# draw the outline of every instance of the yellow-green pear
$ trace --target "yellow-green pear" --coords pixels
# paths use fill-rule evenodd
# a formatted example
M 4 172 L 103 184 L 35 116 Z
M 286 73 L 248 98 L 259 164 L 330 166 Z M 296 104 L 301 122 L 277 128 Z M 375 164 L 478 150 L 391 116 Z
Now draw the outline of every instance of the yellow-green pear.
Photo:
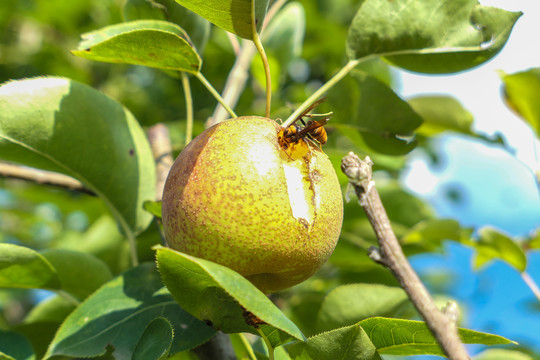
M 206 130 L 193 140 L 179 155 L 171 169 L 163 192 L 162 217 L 167 244 L 173 249 L 222 264 L 240 273 L 266 294 L 290 287 L 307 279 L 321 267 L 333 252 L 342 227 L 343 207 L 341 189 L 334 169 L 328 158 L 317 145 L 304 138 L 291 145 L 282 140 L 283 130 L 279 124 L 268 118 L 249 116 L 224 121 Z

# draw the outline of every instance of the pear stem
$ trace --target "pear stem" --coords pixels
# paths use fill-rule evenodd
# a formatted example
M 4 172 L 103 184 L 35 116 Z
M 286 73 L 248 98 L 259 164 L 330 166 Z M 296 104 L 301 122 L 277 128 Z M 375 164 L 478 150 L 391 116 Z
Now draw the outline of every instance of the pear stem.
M 190 142 L 192 138 L 193 126 L 193 103 L 190 84 L 188 74 L 184 72 L 181 73 L 182 79 L 182 83 L 186 105 L 186 126 L 185 143 L 186 147 L 189 142 Z
M 295 122 L 300 114 L 312 104 L 317 100 L 323 96 L 326 92 L 334 86 L 342 79 L 353 69 L 360 63 L 360 60 L 350 60 L 346 65 L 327 82 L 322 86 L 318 89 L 295 110 L 287 119 L 282 125 L 283 128 L 287 128 Z

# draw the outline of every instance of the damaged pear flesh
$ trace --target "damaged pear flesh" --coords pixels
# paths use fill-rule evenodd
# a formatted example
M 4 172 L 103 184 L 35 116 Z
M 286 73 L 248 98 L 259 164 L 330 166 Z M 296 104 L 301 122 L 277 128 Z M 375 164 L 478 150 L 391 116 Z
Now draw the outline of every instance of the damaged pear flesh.
M 340 185 L 329 158 L 316 146 L 302 140 L 286 153 L 280 146 L 278 138 L 281 128 L 274 120 L 260 117 L 242 117 L 225 121 L 206 130 L 193 140 L 179 155 L 170 171 L 163 194 L 162 215 L 166 240 L 169 246 L 176 250 L 225 265 L 243 275 L 262 291 L 268 293 L 288 288 L 303 281 L 315 273 L 327 260 L 335 248 L 341 229 L 343 217 L 343 206 Z

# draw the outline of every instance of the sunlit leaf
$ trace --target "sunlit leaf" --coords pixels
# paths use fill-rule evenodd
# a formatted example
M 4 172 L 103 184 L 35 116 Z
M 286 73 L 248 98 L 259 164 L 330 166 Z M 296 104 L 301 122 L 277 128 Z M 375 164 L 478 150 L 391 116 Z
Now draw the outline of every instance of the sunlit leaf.
M 177 25 L 166 21 L 152 20 L 139 20 L 110 26 L 84 34 L 77 50 L 73 50 L 72 54 L 91 60 L 113 63 L 124 63 L 192 73 L 197 73 L 201 66 L 201 60 L 185 31 Z
M 330 292 L 324 300 L 319 311 L 317 322 L 319 331 L 325 331 L 355 324 L 364 319 L 375 316 L 388 317 L 394 316 L 408 301 L 407 295 L 401 288 L 389 287 L 381 285 L 371 284 L 351 284 L 338 287 Z
M 478 230 L 478 241 L 472 243 L 476 251 L 476 255 L 474 261 L 474 267 L 479 268 L 496 259 L 502 260 L 512 266 L 520 272 L 525 271 L 527 264 L 527 259 L 522 247 L 518 244 L 507 235 L 491 227 L 485 227 Z
M 24 247 L 11 244 L 0 244 L 0 287 L 13 288 L 28 288 L 57 289 L 61 289 L 61 283 L 56 271 L 49 261 L 34 250 Z
M 131 113 L 117 102 L 88 86 L 68 79 L 46 77 L 9 82 L 0 86 L 0 158 L 34 167 L 63 173 L 76 178 L 102 198 L 111 210 L 124 233 L 138 233 L 148 226 L 153 217 L 141 207 L 143 202 L 155 198 L 155 165 L 149 143 L 144 132 Z
M 534 68 L 526 71 L 513 74 L 501 74 L 504 85 L 504 96 L 507 104 L 535 130 L 537 137 L 540 137 L 540 102 L 538 98 L 540 91 L 540 68 Z
M 327 332 L 310 338 L 305 342 L 298 342 L 288 347 L 288 351 L 292 359 L 297 360 L 333 360 L 337 359 L 358 360 L 380 360 L 381 358 L 373 344 L 364 330 L 358 324 Z
M 390 355 L 425 355 L 430 354 L 443 356 L 444 354 L 431 332 L 425 323 L 420 321 L 397 319 L 375 317 L 361 321 L 359 324 L 369 336 L 379 353 Z M 459 335 L 463 343 L 468 344 L 478 344 L 489 345 L 508 344 L 513 342 L 501 336 L 460 328 L 458 329 Z
M 422 117 L 423 121 L 422 125 L 417 130 L 418 133 L 425 136 L 430 136 L 445 131 L 453 131 L 471 135 L 471 127 L 474 119 L 472 114 L 461 105 L 455 98 L 448 96 L 422 96 L 409 99 L 408 102 L 416 113 Z
M 104 354 L 108 345 L 114 346 L 114 357 L 131 359 L 138 342 L 149 323 L 157 317 L 164 317 L 170 322 L 174 329 L 175 335 L 171 349 L 172 354 L 195 347 L 206 341 L 214 334 L 214 330 L 190 315 L 180 308 L 163 286 L 154 264 L 150 263 L 145 263 L 111 280 L 88 298 L 68 316 L 56 334 L 54 340 L 50 345 L 45 358 L 60 355 L 76 357 L 93 357 Z
M 211 323 L 213 327 L 225 333 L 248 332 L 258 334 L 257 328 L 265 333 L 274 347 L 295 339 L 303 339 L 303 335 L 297 327 L 261 292 L 250 282 L 234 271 L 224 266 L 163 247 L 157 247 L 157 259 L 159 270 L 165 284 L 181 307 L 199 319 Z
M 449 73 L 465 70 L 486 62 L 500 51 L 506 42 L 514 24 L 521 15 L 521 12 L 509 12 L 497 8 L 478 5 L 478 0 L 399 0 L 389 1 L 365 0 L 361 5 L 352 22 L 347 43 L 347 52 L 350 59 L 357 59 L 376 54 L 383 56 L 394 64 L 409 70 L 428 73 Z
M 242 38 L 249 39 L 253 39 L 252 22 L 252 6 L 255 6 L 255 22 L 257 31 L 259 31 L 264 20 L 268 4 L 268 0 L 262 0 L 258 1 L 252 0 L 209 0 L 203 1 L 175 0 L 181 5 L 205 18 L 215 25 L 227 31 L 235 34 Z

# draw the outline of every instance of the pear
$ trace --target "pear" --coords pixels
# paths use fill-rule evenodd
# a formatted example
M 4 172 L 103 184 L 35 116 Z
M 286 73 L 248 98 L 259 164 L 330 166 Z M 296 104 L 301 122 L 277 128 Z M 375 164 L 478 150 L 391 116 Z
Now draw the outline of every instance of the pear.
M 247 278 L 264 293 L 270 293 L 296 285 L 313 275 L 326 261 L 334 250 L 342 227 L 343 205 L 341 189 L 334 169 L 330 161 L 317 144 L 303 138 L 295 144 L 288 144 L 282 140 L 283 129 L 278 123 L 268 118 L 249 116 L 224 121 L 204 131 L 183 150 L 173 164 L 165 185 L 162 203 L 162 218 L 167 245 L 173 249 L 227 266 Z

